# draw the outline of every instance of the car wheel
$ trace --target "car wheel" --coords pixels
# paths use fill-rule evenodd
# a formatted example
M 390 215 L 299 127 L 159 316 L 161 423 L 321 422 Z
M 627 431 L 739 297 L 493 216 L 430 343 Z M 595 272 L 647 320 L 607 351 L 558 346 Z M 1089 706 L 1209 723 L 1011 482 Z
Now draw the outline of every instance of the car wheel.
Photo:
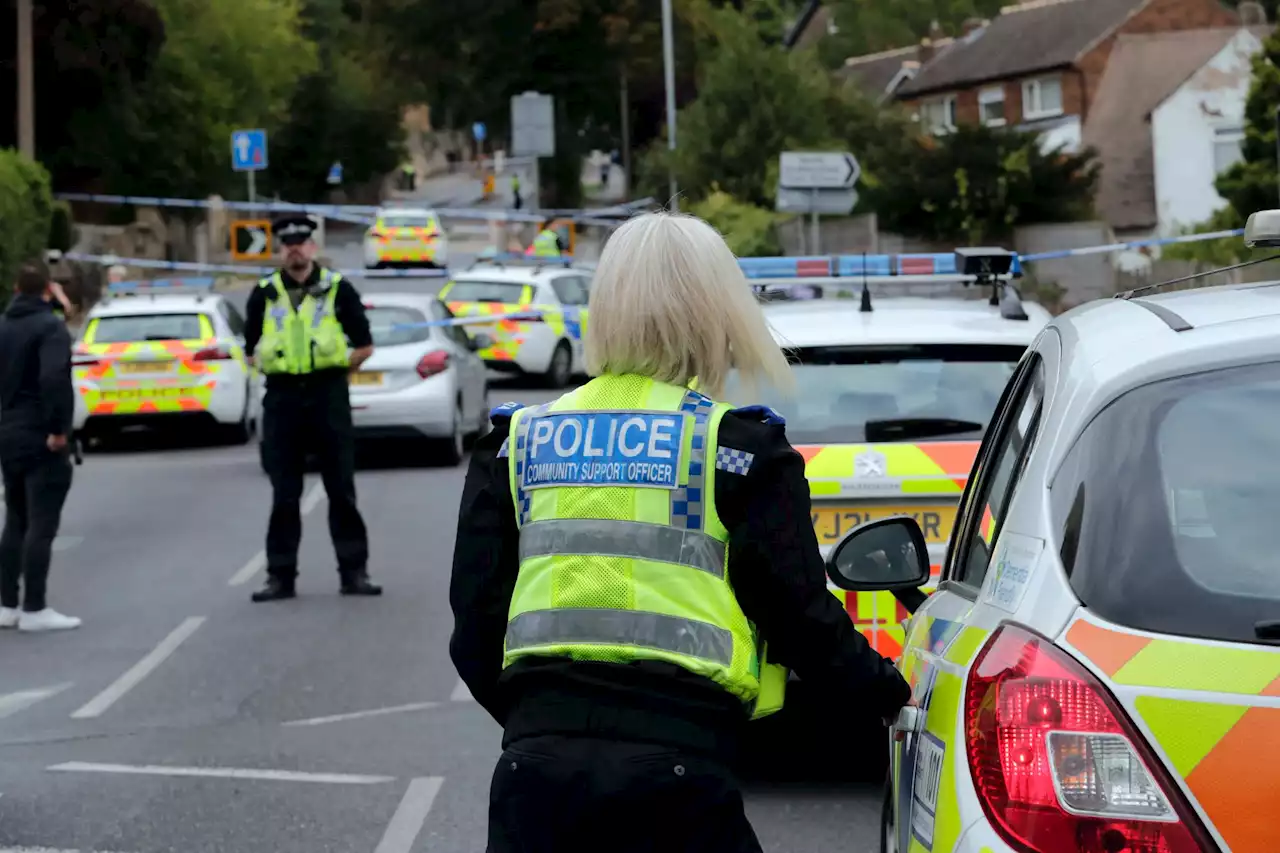
M 441 448 L 439 457 L 442 464 L 452 467 L 457 465 L 462 461 L 464 454 L 464 433 L 463 416 L 461 403 L 457 402 L 454 407 L 452 431 L 452 435 L 440 442 Z
M 898 853 L 896 825 L 894 820 L 892 776 L 886 780 L 882 807 L 881 826 L 880 853 Z
M 550 365 L 544 377 L 547 385 L 554 389 L 563 389 L 568 385 L 572 377 L 572 354 L 567 342 L 561 341 L 557 345 L 552 357 Z
M 255 433 L 254 422 L 250 416 L 248 399 L 246 399 L 245 407 L 240 421 L 224 428 L 226 440 L 229 444 L 240 445 L 248 443 Z

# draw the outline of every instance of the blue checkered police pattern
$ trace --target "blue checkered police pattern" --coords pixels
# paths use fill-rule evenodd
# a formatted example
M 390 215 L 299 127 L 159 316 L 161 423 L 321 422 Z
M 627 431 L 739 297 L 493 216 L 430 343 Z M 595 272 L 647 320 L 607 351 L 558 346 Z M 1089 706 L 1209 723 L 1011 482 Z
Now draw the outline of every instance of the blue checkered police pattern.
M 691 530 L 702 530 L 704 510 L 703 498 L 705 458 L 710 416 L 714 405 L 713 400 L 693 390 L 689 390 L 682 401 L 680 410 L 694 417 L 694 430 L 692 435 L 688 482 L 686 486 L 673 491 L 671 497 L 671 526 Z
M 732 448 L 720 447 L 717 451 L 715 466 L 717 470 L 740 475 L 744 475 L 749 471 L 754 459 L 754 454 Z
M 530 424 L 533 418 L 546 412 L 552 404 L 546 403 L 524 411 L 518 422 L 516 440 L 515 473 L 518 522 L 521 527 L 527 522 L 531 511 L 531 499 L 527 492 L 521 487 L 526 459 L 526 447 Z

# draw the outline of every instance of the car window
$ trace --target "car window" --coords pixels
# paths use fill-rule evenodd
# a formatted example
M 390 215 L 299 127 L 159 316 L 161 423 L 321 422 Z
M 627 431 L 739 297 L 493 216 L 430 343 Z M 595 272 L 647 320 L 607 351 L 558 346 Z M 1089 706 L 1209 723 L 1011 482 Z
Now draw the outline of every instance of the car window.
M 508 304 L 520 304 L 526 285 L 518 282 L 474 280 L 455 281 L 445 298 L 452 302 L 484 302 Z
M 1274 427 L 1280 416 L 1280 364 L 1273 363 L 1211 371 L 1153 383 L 1124 394 L 1101 412 L 1086 428 L 1067 455 L 1050 489 L 1051 509 L 1059 539 L 1059 551 L 1071 585 L 1085 606 L 1110 621 L 1139 630 L 1247 643 L 1259 642 L 1254 623 L 1280 619 L 1280 566 L 1275 559 L 1274 508 L 1280 505 L 1280 437 Z
M 427 316 L 419 309 L 397 306 L 375 306 L 366 306 L 366 312 L 370 325 L 375 347 L 400 345 L 421 342 L 429 339 L 431 327 L 420 325 L 427 322 Z
M 204 338 L 201 322 L 202 313 L 168 313 L 160 314 L 116 315 L 96 318 L 93 337 L 94 344 L 166 340 L 196 340 Z
M 421 228 L 438 227 L 434 216 L 417 213 L 404 213 L 394 212 L 392 213 L 384 213 L 379 219 L 379 226 L 383 228 L 390 228 L 413 227 Z
M 457 325 L 440 327 L 445 337 L 462 347 L 469 348 L 470 339 L 465 327 Z M 455 316 L 448 306 L 442 303 L 436 303 L 433 309 L 437 315 L 436 319 L 443 320 L 454 320 Z M 482 326 L 475 326 L 476 329 L 482 329 Z
M 1012 391 L 1009 404 L 987 441 L 981 452 L 973 475 L 976 479 L 970 487 L 974 492 L 965 496 L 963 526 L 958 529 L 958 548 L 949 579 L 976 588 L 981 586 L 989 566 L 992 547 L 998 536 L 1036 435 L 1044 394 L 1044 374 L 1042 365 L 1037 357 L 1018 378 L 1020 385 Z
M 552 286 L 560 302 L 565 305 L 574 306 L 586 305 L 587 301 L 587 293 L 582 279 L 578 276 L 561 276 L 552 280 Z
M 1026 347 L 1004 345 L 927 345 L 919 346 L 852 346 L 801 348 L 788 351 L 797 388 L 789 393 L 757 392 L 744 386 L 736 372 L 729 376 L 724 399 L 739 405 L 765 403 L 779 411 L 787 420 L 788 439 L 797 443 L 855 443 L 868 440 L 868 421 L 895 422 L 918 433 L 902 432 L 897 441 L 921 438 L 979 439 Z M 913 425 L 902 419 L 920 419 Z
M 243 317 L 235 306 L 228 302 L 219 303 L 224 319 L 226 320 L 232 334 L 239 336 L 243 336 L 245 331 L 245 321 Z

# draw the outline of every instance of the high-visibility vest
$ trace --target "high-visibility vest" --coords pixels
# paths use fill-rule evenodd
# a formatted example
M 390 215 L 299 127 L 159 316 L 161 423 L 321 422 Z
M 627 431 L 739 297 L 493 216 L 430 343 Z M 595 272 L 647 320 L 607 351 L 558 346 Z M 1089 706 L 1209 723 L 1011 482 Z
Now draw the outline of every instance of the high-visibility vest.
M 504 668 L 530 655 L 622 663 L 644 660 L 665 661 L 705 677 L 741 700 L 753 718 L 766 716 L 782 708 L 788 670 L 767 662 L 765 643 L 734 597 L 727 555 L 728 533 L 717 514 L 714 502 L 718 427 L 729 407 L 687 388 L 630 375 L 600 377 L 554 402 L 513 412 L 509 437 L 499 454 L 510 456 L 510 484 L 519 527 L 519 570 L 510 606 L 504 651 Z
M 258 286 L 266 289 L 268 301 L 264 314 L 262 335 L 256 349 L 258 363 L 264 374 L 306 374 L 318 369 L 349 367 L 349 352 L 345 333 L 336 315 L 335 307 L 340 275 L 332 270 L 321 270 L 321 278 L 325 288 L 323 299 L 317 299 L 309 292 L 294 310 L 279 272 L 261 280 Z
M 528 253 L 534 256 L 545 256 L 554 257 L 560 255 L 557 234 L 552 230 L 548 229 L 544 229 L 535 238 Z

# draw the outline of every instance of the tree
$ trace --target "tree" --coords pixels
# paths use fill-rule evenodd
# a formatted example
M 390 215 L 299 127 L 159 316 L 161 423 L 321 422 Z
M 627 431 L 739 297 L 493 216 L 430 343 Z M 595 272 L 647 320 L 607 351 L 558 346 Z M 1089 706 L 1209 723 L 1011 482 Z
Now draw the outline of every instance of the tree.
M 36 259 L 47 244 L 53 212 L 49 174 L 42 165 L 11 149 L 0 149 L 0 221 L 5 224 L 0 230 L 0 305 L 6 305 L 19 266 L 26 261 Z
M 775 256 L 783 254 L 775 228 L 780 217 L 771 210 L 741 202 L 714 186 L 706 198 L 692 206 L 691 211 L 694 215 L 704 219 L 721 233 L 730 249 L 740 257 L 763 256 Z
M 966 124 L 943 137 L 917 136 L 909 138 L 897 153 L 894 168 L 882 170 L 865 196 L 877 212 L 881 228 L 913 236 L 972 245 L 991 239 L 1006 239 L 1019 224 L 1072 221 L 1089 218 L 1100 168 L 1091 149 L 1075 154 L 1042 151 L 1035 135 L 1014 130 Z
M 1280 35 L 1279 28 L 1264 41 L 1262 51 L 1252 57 L 1252 81 L 1245 107 L 1245 138 L 1242 145 L 1243 158 L 1218 177 L 1215 184 L 1218 192 L 1231 205 L 1241 220 L 1257 210 L 1277 207 L 1277 153 L 1276 112 L 1280 105 Z
M 927 34 L 935 21 L 947 35 L 956 35 L 964 22 L 969 18 L 989 19 L 999 14 L 1001 7 L 1008 5 L 1007 0 L 895 0 L 891 3 L 880 0 L 824 0 L 830 6 L 836 28 L 835 33 L 823 39 L 819 49 L 827 67 L 840 67 L 846 58 L 914 44 Z

